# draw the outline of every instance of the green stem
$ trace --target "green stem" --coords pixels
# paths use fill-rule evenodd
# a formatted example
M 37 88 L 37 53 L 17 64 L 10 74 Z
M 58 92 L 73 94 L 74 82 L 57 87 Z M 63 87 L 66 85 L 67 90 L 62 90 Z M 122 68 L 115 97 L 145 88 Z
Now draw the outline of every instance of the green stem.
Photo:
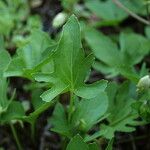
M 33 141 L 35 141 L 35 121 L 36 123 L 35 119 L 31 124 L 31 136 Z
M 148 21 L 150 22 L 149 9 L 149 3 L 146 4 L 147 17 Z
M 147 20 L 141 17 L 135 13 L 133 12 L 125 6 L 118 0 L 113 0 L 113 1 L 116 5 L 122 9 L 131 16 L 141 22 L 147 25 L 150 25 L 150 22 Z
M 70 100 L 69 113 L 69 117 L 68 118 L 70 122 L 71 118 L 71 117 L 73 110 L 74 103 L 73 92 L 70 92 Z
M 10 125 L 10 126 L 15 140 L 18 148 L 18 150 L 23 150 L 23 149 L 20 142 L 16 132 L 15 128 L 11 122 Z
M 68 141 L 67 138 L 63 138 L 65 139 L 62 139 L 61 143 L 62 142 L 61 146 L 62 144 L 62 150 L 66 150 L 67 145 Z

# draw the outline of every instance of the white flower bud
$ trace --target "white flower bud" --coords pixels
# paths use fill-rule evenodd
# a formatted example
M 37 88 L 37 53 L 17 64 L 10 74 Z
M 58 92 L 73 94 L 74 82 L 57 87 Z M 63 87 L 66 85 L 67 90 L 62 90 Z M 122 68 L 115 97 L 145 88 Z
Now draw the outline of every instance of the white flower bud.
M 53 27 L 57 28 L 61 26 L 66 22 L 67 18 L 67 14 L 62 12 L 60 13 L 58 13 L 53 20 L 53 24 L 52 22 Z
M 142 77 L 139 81 L 137 85 L 137 87 L 139 90 L 142 89 L 140 90 L 147 89 L 150 87 L 150 76 L 149 75 L 145 75 L 147 76 Z
M 26 101 L 22 101 L 22 105 L 25 111 L 28 111 L 30 109 L 30 105 L 29 101 L 25 100 Z

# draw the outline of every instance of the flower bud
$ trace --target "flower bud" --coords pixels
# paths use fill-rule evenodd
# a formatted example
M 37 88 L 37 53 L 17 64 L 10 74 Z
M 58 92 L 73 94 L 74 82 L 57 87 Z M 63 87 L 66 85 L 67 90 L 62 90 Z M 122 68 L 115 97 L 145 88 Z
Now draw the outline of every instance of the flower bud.
M 142 77 L 139 81 L 137 85 L 138 90 L 142 90 L 147 89 L 150 87 L 150 79 L 149 75 L 145 75 L 147 76 Z
M 58 13 L 53 20 L 53 23 L 52 24 L 54 28 L 57 28 L 63 25 L 67 19 L 67 14 L 62 12 L 60 13 Z
M 30 109 L 30 105 L 29 101 L 26 100 L 22 102 L 22 105 L 25 111 L 28 111 Z

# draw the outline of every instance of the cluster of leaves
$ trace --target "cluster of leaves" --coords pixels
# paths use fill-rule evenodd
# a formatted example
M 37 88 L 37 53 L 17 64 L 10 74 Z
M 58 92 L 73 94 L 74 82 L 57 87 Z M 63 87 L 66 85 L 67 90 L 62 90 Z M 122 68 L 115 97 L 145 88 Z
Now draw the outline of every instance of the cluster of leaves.
M 77 134 L 79 131 L 83 131 L 85 133 L 95 124 L 96 124 L 106 111 L 108 103 L 106 94 L 104 91 L 107 85 L 107 81 L 104 80 L 98 81 L 92 84 L 85 84 L 85 79 L 88 74 L 94 58 L 92 53 L 85 57 L 84 54 L 81 43 L 80 32 L 79 24 L 76 17 L 72 16 L 68 21 L 64 27 L 62 32 L 62 36 L 57 44 L 53 41 L 44 33 L 40 31 L 34 31 L 29 42 L 19 49 L 15 57 L 11 59 L 9 55 L 4 49 L 1 56 L 2 56 L 1 60 L 5 70 L 2 67 L 3 78 L 10 76 L 16 76 L 25 77 L 31 80 L 35 80 L 39 82 L 46 82 L 48 87 L 51 88 L 45 92 L 41 96 L 44 102 L 39 102 L 37 98 L 33 103 L 35 107 L 35 111 L 27 116 L 25 115 L 25 111 L 19 102 L 8 100 L 6 96 L 7 92 L 6 89 L 1 91 L 5 96 L 4 102 L 6 102 L 6 106 L 2 104 L 1 107 L 1 118 L 0 120 L 2 124 L 18 119 L 23 121 L 27 121 L 33 125 L 39 114 L 53 104 L 57 96 L 65 92 L 71 91 L 71 98 L 70 107 L 68 111 L 68 117 L 66 118 L 64 109 L 62 105 L 58 103 L 55 108 L 54 112 L 54 116 L 52 118 L 54 126 L 54 131 L 64 135 L 70 138 Z M 39 43 L 38 48 L 35 42 L 35 35 L 37 38 L 37 34 L 39 34 Z M 83 98 L 83 100 L 79 101 L 76 96 Z M 93 118 L 89 118 L 87 117 L 92 114 Z M 76 108 L 73 107 L 76 100 Z M 101 100 L 97 97 L 97 96 L 101 96 Z M 94 112 L 91 107 L 96 110 Z M 81 125 L 81 129 L 77 128 Z M 88 109 L 92 109 L 89 112 Z M 13 111 L 14 115 L 11 115 Z M 6 64 L 6 59 L 8 61 Z M 88 111 L 89 115 L 88 116 L 87 112 Z M 94 117 L 93 113 L 96 115 Z M 60 65 L 60 61 L 62 62 Z
M 66 14 L 75 13 L 77 16 L 85 18 L 80 23 L 75 15 L 70 16 L 63 28 L 59 40 L 52 40 L 48 34 L 39 29 L 39 24 L 34 24 L 36 21 L 31 22 L 27 19 L 30 23 L 25 28 L 22 21 L 22 16 L 28 16 L 28 6 L 25 0 L 15 0 L 11 1 L 7 0 L 7 2 L 0 2 L 0 6 L 6 16 L 5 21 L 0 16 L 0 21 L 5 25 L 0 27 L 0 31 L 3 36 L 0 40 L 0 118 L 0 124 L 3 125 L 18 122 L 22 123 L 27 122 L 31 124 L 32 136 L 34 136 L 34 132 L 37 119 L 41 113 L 53 106 L 54 108 L 53 114 L 48 118 L 48 123 L 52 125 L 51 132 L 58 133 L 61 137 L 62 142 L 67 143 L 64 147 L 68 150 L 76 150 L 76 148 L 83 150 L 99 150 L 101 146 L 94 142 L 95 139 L 103 138 L 109 140 L 106 150 L 111 150 L 116 132 L 135 132 L 136 126 L 149 123 L 150 119 L 149 97 L 150 77 L 144 83 L 143 80 L 138 83 L 141 77 L 147 75 L 149 71 L 146 67 L 144 59 L 150 52 L 150 27 L 145 27 L 145 35 L 138 34 L 128 29 L 124 30 L 118 35 L 114 35 L 108 36 L 100 32 L 96 27 L 118 25 L 129 16 L 128 14 L 119 8 L 110 0 L 102 1 L 94 0 L 85 0 L 85 8 L 81 7 L 77 4 L 78 0 L 62 0 L 62 5 Z M 23 88 L 29 90 L 32 94 L 31 98 L 32 112 L 28 113 L 28 109 L 22 100 L 17 100 L 15 95 L 18 92 L 8 86 L 10 77 L 17 77 L 29 79 L 31 84 Z M 20 35 L 27 32 L 30 32 L 29 36 L 19 44 L 15 55 L 11 56 L 5 48 L 6 44 L 4 39 L 10 36 L 12 31 L 16 32 L 22 29 L 26 29 Z M 126 1 L 120 0 L 123 4 L 134 12 L 143 15 L 147 14 L 143 6 L 143 1 Z M 108 79 L 114 80 L 109 82 L 106 80 L 99 80 L 93 83 L 89 82 L 90 76 L 91 68 L 101 73 Z M 68 102 L 65 106 L 61 100 L 62 93 L 70 96 Z M 98 21 L 86 24 L 88 19 L 95 13 Z M 93 51 L 85 51 L 82 44 L 82 39 L 84 39 L 85 45 L 89 49 Z M 123 83 L 114 82 L 116 79 L 123 79 Z M 15 11 L 19 7 L 21 12 L 16 15 Z M 8 26 L 7 32 L 4 31 L 3 26 Z M 79 6 L 81 12 L 79 15 Z M 36 26 L 36 29 L 30 26 Z
M 77 15 L 78 17 L 83 18 L 84 18 L 84 21 L 88 21 L 88 24 L 95 27 L 108 26 L 114 26 L 118 25 L 123 21 L 129 17 L 129 14 L 121 8 L 117 6 L 116 5 L 112 0 L 84 0 L 84 2 L 83 4 L 77 3 L 80 1 L 78 0 L 61 0 L 61 3 L 64 9 L 61 13 L 67 14 L 71 14 L 73 13 Z M 116 0 L 122 3 L 121 4 L 134 13 L 144 16 L 148 15 L 148 9 L 149 2 L 146 0 L 124 0 Z M 65 21 L 67 18 L 65 14 L 64 19 L 64 20 L 59 22 L 60 25 L 62 25 Z M 56 17 L 57 19 L 57 14 Z
M 0 2 L 0 22 L 1 26 L 0 27 L 0 35 L 3 35 L 7 42 L 5 43 L 5 47 L 11 48 L 12 47 L 18 46 L 23 43 L 25 42 L 24 34 L 29 34 L 33 28 L 41 28 L 41 24 L 40 17 L 35 15 L 30 15 L 30 9 L 27 0 L 3 0 L 1 1 Z

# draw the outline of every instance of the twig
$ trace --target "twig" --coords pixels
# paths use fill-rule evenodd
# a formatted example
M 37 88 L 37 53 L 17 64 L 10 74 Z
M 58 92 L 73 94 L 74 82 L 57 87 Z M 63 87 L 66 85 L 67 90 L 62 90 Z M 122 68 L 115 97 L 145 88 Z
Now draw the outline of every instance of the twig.
M 147 16 L 147 20 L 150 22 L 149 9 L 149 3 L 145 4 L 146 6 Z
M 10 126 L 15 140 L 18 148 L 18 150 L 23 150 L 22 146 L 17 135 L 15 128 L 11 122 L 10 125 Z
M 112 0 L 117 6 L 121 8 L 127 13 L 134 18 L 143 23 L 147 25 L 150 25 L 150 22 L 147 20 L 141 17 L 130 10 L 126 7 L 118 0 Z

